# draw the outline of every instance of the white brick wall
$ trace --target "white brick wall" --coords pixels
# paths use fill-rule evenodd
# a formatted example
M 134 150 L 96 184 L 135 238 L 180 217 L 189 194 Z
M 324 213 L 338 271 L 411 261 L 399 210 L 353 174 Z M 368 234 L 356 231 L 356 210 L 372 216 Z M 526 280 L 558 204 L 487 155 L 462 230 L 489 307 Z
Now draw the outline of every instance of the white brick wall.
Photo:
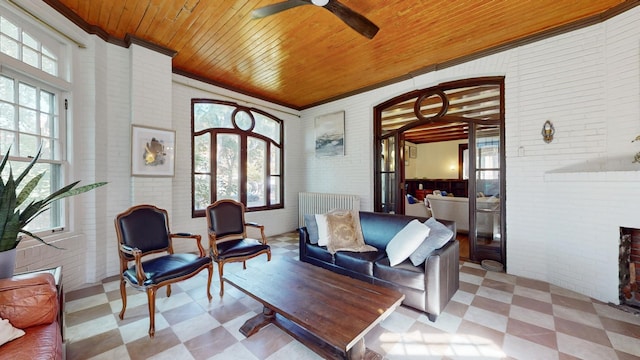
M 511 273 L 547 281 L 605 301 L 617 302 L 617 250 L 620 226 L 640 227 L 638 176 L 640 165 L 630 163 L 634 153 L 640 150 L 640 144 L 631 144 L 631 140 L 640 133 L 639 80 L 640 9 L 636 8 L 603 23 L 417 77 L 413 79 L 304 111 L 303 118 L 305 125 L 306 191 L 355 193 L 363 197 L 362 208 L 368 210 L 373 208 L 372 112 L 373 106 L 401 93 L 455 79 L 495 75 L 505 75 L 507 184 L 506 202 L 507 242 L 507 269 Z M 313 123 L 316 116 L 341 110 L 346 110 L 346 157 L 316 158 L 313 153 Z M 556 128 L 555 140 L 550 144 L 543 143 L 540 132 L 545 120 L 551 120 Z
M 423 75 L 396 84 L 302 111 L 300 120 L 293 111 L 171 74 L 171 59 L 134 45 L 129 50 L 105 43 L 93 36 L 86 36 L 87 50 L 73 49 L 74 67 L 73 115 L 74 127 L 72 163 L 73 174 L 85 181 L 109 180 L 106 190 L 74 200 L 74 231 L 59 240 L 71 249 L 62 252 L 45 247 L 20 249 L 18 269 L 63 263 L 67 290 L 117 273 L 113 216 L 133 204 L 148 201 L 169 209 L 173 229 L 205 234 L 205 220 L 190 218 L 189 139 L 190 97 L 231 97 L 263 109 L 285 120 L 285 173 L 286 179 L 285 210 L 250 213 L 248 219 L 265 223 L 270 235 L 296 228 L 298 191 L 336 192 L 361 195 L 361 209 L 373 209 L 373 106 L 397 95 L 450 80 L 493 75 L 505 75 L 507 184 L 506 198 L 508 253 L 507 269 L 511 273 L 547 281 L 607 301 L 617 302 L 617 247 L 619 226 L 640 227 L 638 175 L 640 167 L 629 163 L 640 144 L 630 142 L 640 131 L 640 8 L 636 7 L 607 22 Z M 176 129 L 176 176 L 172 178 L 131 178 L 129 132 L 131 123 Z M 345 157 L 315 158 L 313 120 L 320 115 L 345 110 Z M 554 143 L 544 144 L 539 133 L 545 120 L 551 120 L 557 129 Z M 36 11 L 43 19 L 52 16 Z M 67 22 L 63 28 L 74 27 Z

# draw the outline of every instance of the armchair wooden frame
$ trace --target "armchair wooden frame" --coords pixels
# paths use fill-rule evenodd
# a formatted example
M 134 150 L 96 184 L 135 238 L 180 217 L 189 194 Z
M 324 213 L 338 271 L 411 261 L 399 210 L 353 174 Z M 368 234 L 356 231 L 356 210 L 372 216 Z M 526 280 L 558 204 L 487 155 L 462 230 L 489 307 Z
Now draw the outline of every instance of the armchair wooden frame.
M 245 208 L 243 203 L 229 199 L 223 199 L 215 202 L 207 207 L 206 212 L 210 250 L 213 261 L 218 264 L 220 287 L 220 296 L 222 297 L 224 293 L 224 289 L 223 268 L 226 263 L 237 262 L 243 262 L 243 269 L 246 269 L 246 261 L 262 254 L 267 254 L 267 261 L 271 261 L 271 251 L 266 238 L 263 225 L 252 222 L 245 222 Z M 243 226 L 236 231 L 216 232 L 215 219 L 212 219 L 212 213 L 217 207 L 226 207 L 240 209 L 241 218 L 239 220 Z M 256 240 L 247 238 L 247 227 L 254 228 L 260 230 L 260 239 Z M 231 247 L 220 245 L 226 242 L 236 243 Z M 254 245 L 245 241 L 257 241 L 260 245 Z
M 213 266 L 212 262 L 201 243 L 201 235 L 182 233 L 171 233 L 169 227 L 168 214 L 166 210 L 150 205 L 143 204 L 132 207 L 116 216 L 115 224 L 118 241 L 120 264 L 120 290 L 122 301 L 122 308 L 118 318 L 123 319 L 127 304 L 126 285 L 127 281 L 135 290 L 145 291 L 147 295 L 150 322 L 149 329 L 149 336 L 153 338 L 155 331 L 155 299 L 157 290 L 163 286 L 167 287 L 167 296 L 171 296 L 171 284 L 191 278 L 204 269 L 208 269 L 208 278 L 206 291 L 208 299 L 212 300 L 210 289 L 212 280 Z M 126 244 L 126 234 L 120 221 L 140 210 L 147 210 L 163 216 L 167 239 L 166 247 L 143 250 Z M 190 271 L 177 270 L 175 265 L 168 270 L 172 274 L 162 274 L 162 259 L 167 259 L 168 268 L 177 262 L 169 258 L 175 255 L 173 248 L 173 239 L 195 239 L 198 250 L 197 258 L 192 254 L 183 254 L 190 257 L 183 259 L 179 259 L 179 266 L 191 259 Z M 149 255 L 166 253 L 166 256 L 155 256 L 149 263 L 153 262 L 151 271 L 145 271 L 143 260 Z M 135 269 L 135 278 L 125 276 L 125 272 Z M 133 267 L 129 266 L 133 261 Z

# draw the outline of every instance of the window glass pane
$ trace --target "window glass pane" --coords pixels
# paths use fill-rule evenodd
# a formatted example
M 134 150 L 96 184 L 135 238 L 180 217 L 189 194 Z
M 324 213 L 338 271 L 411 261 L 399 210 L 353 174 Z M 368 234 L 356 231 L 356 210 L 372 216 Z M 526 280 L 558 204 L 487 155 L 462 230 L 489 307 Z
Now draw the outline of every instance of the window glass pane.
M 56 137 L 54 140 L 53 138 L 52 155 L 52 160 L 62 160 L 62 148 L 60 144 L 60 142 Z
M 12 147 L 12 152 L 16 152 L 15 146 L 13 146 L 15 133 L 11 132 L 5 131 L 0 130 L 0 154 L 5 154 L 11 145 Z
M 22 51 L 22 61 L 25 63 L 37 68 L 40 68 L 39 63 L 39 54 L 35 51 L 28 47 L 23 46 Z
M 45 91 L 41 91 L 40 94 L 40 111 L 42 112 L 51 113 L 53 112 L 54 102 L 54 94 Z
M 36 99 L 36 88 L 32 86 L 27 85 L 23 83 L 19 83 L 19 104 L 23 106 L 29 107 L 35 109 L 37 104 Z
M 240 144 L 238 135 L 228 134 L 217 134 L 217 156 L 216 160 L 217 164 L 216 169 L 217 199 L 230 199 L 239 200 L 240 178 Z
M 271 205 L 281 204 L 281 196 L 280 181 L 280 177 L 278 176 L 271 176 L 270 179 L 270 201 Z
M 42 59 L 42 70 L 52 75 L 57 76 L 57 64 L 55 61 L 48 57 L 43 56 Z
M 252 121 L 251 117 L 247 112 L 243 111 L 238 111 L 235 115 L 234 120 L 237 127 L 242 130 L 249 130 L 252 126 L 253 121 Z
M 0 51 L 5 54 L 14 58 L 19 59 L 19 43 L 16 41 L 5 36 L 0 36 Z
M 19 129 L 21 132 L 25 132 L 33 134 L 36 134 L 37 124 L 36 111 L 23 108 L 19 108 Z
M 15 107 L 12 105 L 4 103 L 0 103 L 0 128 L 8 130 L 15 130 Z
M 0 17 L 0 32 L 16 40 L 19 40 L 19 28 L 12 23 L 4 17 Z
M 266 143 L 260 139 L 252 138 L 248 138 L 247 161 L 247 207 L 258 206 L 266 206 L 266 181 L 265 177 L 266 169 Z
M 4 76 L 0 76 L 0 100 L 2 100 L 10 102 L 14 102 L 15 100 L 14 83 L 13 79 Z
M 42 54 L 49 58 L 50 58 L 50 60 L 55 62 L 57 59 L 56 55 L 47 48 L 48 47 L 42 46 L 41 48 Z
M 270 174 L 273 175 L 280 175 L 281 171 L 281 166 L 280 161 L 281 157 L 280 150 L 278 147 L 273 144 L 271 144 L 270 165 Z
M 51 122 L 50 121 L 50 117 L 46 114 L 41 113 L 40 116 L 40 134 L 43 136 L 51 136 L 50 131 Z
M 30 156 L 35 156 L 40 145 L 37 137 L 35 136 L 24 134 L 19 134 L 19 156 L 25 157 Z M 44 159 L 46 157 L 40 157 Z
M 51 142 L 50 139 L 42 138 L 41 139 L 42 150 L 41 153 L 41 159 L 50 159 L 52 158 L 51 154 L 52 154 Z
M 22 183 L 27 182 L 38 174 L 44 172 L 45 174 L 36 187 L 32 192 L 30 197 L 20 206 L 23 208 L 29 204 L 32 200 L 40 200 L 58 189 L 53 186 L 52 177 L 56 177 L 60 172 L 60 165 L 56 164 L 36 163 L 36 164 Z M 26 229 L 32 232 L 36 232 L 62 226 L 62 217 L 55 215 L 60 213 L 60 207 L 63 205 L 59 202 L 55 202 L 51 206 L 50 210 L 43 213 L 29 223 Z M 14 175 L 22 172 L 28 164 L 28 162 L 12 161 L 11 165 Z M 3 172 L 3 177 L 7 176 Z
M 23 32 L 22 35 L 22 43 L 27 46 L 28 46 L 33 49 L 37 50 L 39 47 L 38 42 L 26 32 Z
M 207 173 L 211 172 L 210 155 L 211 151 L 210 138 L 210 134 L 207 133 L 205 134 L 194 138 L 194 171 L 198 173 Z
M 193 105 L 194 127 L 195 132 L 211 128 L 233 128 L 231 121 L 231 116 L 236 107 L 226 105 L 205 103 L 197 103 Z
M 210 184 L 211 176 L 209 175 L 195 175 L 194 180 L 194 209 L 199 210 L 204 210 L 210 204 L 211 194 L 211 188 Z
M 499 196 L 499 170 L 477 170 L 476 183 L 477 192 L 482 192 L 486 196 Z
M 260 134 L 274 140 L 275 143 L 280 144 L 280 124 L 276 121 L 259 113 L 253 113 L 255 120 L 255 126 L 253 132 Z

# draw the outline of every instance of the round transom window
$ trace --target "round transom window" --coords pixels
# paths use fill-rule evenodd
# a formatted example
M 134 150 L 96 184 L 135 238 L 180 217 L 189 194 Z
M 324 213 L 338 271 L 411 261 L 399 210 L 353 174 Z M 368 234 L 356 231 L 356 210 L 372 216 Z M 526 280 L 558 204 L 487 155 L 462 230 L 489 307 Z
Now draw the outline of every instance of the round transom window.
M 253 118 L 248 112 L 240 110 L 242 111 L 237 111 L 234 116 L 234 120 L 236 127 L 244 131 L 250 130 L 253 126 Z

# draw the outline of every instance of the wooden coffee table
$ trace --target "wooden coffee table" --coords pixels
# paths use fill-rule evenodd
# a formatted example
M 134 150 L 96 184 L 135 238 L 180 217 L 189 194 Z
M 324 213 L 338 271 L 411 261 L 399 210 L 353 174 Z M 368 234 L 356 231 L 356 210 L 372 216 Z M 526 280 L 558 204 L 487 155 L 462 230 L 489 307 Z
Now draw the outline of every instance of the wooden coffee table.
M 273 323 L 322 356 L 334 359 L 362 359 L 382 358 L 379 354 L 365 348 L 364 336 L 377 324 L 394 311 L 404 298 L 403 294 L 392 289 L 360 281 L 310 264 L 287 258 L 270 261 L 262 266 L 224 275 L 224 280 L 263 304 L 264 308 L 262 313 L 246 321 L 239 331 L 248 337 L 255 333 L 268 324 Z

